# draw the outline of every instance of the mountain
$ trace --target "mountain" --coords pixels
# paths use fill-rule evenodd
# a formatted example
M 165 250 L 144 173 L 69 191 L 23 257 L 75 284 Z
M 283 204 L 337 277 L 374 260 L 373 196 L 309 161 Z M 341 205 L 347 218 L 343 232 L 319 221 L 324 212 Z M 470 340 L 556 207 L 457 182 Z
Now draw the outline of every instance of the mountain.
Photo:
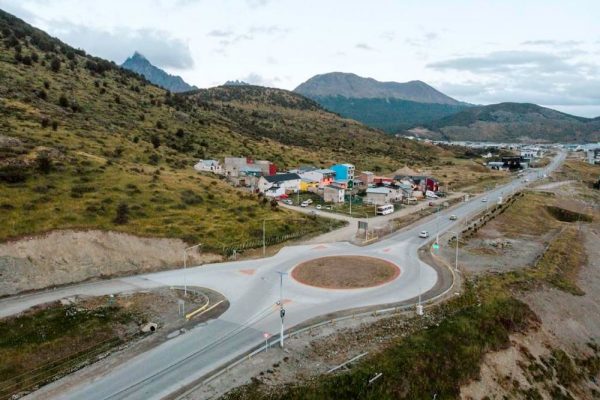
M 459 141 L 468 140 L 519 142 L 537 141 L 552 142 L 587 142 L 600 140 L 600 120 L 575 116 L 533 104 L 525 103 L 500 103 L 491 105 L 472 107 L 455 114 L 425 124 L 427 131 L 420 130 L 421 135 L 426 137 Z
M 228 80 L 222 85 L 225 86 L 246 86 L 251 84 L 245 83 L 247 82 L 236 80 Z
M 258 239 L 263 219 L 269 218 L 268 235 L 279 236 L 300 232 L 315 233 L 329 228 L 329 221 L 301 216 L 284 209 L 271 209 L 269 204 L 251 193 L 238 190 L 215 176 L 195 173 L 193 166 L 199 158 L 221 159 L 226 156 L 242 156 L 271 160 L 281 169 L 307 164 L 326 166 L 336 162 L 352 162 L 360 169 L 390 172 L 405 164 L 430 166 L 447 153 L 440 148 L 394 137 L 326 111 L 310 99 L 290 91 L 254 86 L 230 86 L 179 93 L 172 93 L 152 84 L 142 76 L 103 59 L 91 56 L 62 42 L 0 10 L 0 193 L 0 241 L 60 229 L 98 229 L 132 233 L 141 236 L 181 238 L 190 243 L 203 242 L 203 251 L 222 251 L 224 246 Z
M 377 128 L 394 133 L 418 124 L 424 124 L 460 111 L 470 106 L 442 93 L 421 81 L 412 81 L 404 83 L 392 82 L 380 82 L 371 78 L 364 78 L 352 73 L 334 72 L 315 76 L 298 86 L 294 91 L 313 99 L 327 109 L 347 118 L 351 118 Z
M 151 82 L 174 93 L 187 91 L 197 89 L 197 87 L 188 84 L 179 76 L 171 75 L 159 68 L 151 64 L 150 61 L 137 51 L 120 66 L 126 69 L 133 71 L 143 76 Z
M 403 83 L 393 82 L 380 82 L 372 78 L 364 78 L 352 73 L 333 72 L 314 76 L 307 81 L 299 85 L 294 91 L 312 98 L 316 97 L 339 96 L 349 98 L 391 98 L 423 103 L 458 105 L 462 103 L 438 91 L 432 87 L 421 81 L 412 81 Z

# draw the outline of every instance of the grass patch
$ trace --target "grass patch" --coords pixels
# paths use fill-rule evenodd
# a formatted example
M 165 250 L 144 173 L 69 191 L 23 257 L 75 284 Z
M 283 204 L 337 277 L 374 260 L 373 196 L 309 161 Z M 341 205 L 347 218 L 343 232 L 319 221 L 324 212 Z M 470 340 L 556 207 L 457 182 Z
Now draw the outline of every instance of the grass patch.
M 567 227 L 552 241 L 546 251 L 533 269 L 528 270 L 528 274 L 537 278 L 543 280 L 559 289 L 575 295 L 581 295 L 586 294 L 581 290 L 577 284 L 577 277 L 581 266 L 585 264 L 586 260 L 586 254 L 582 244 L 583 238 L 580 232 L 574 227 Z
M 6 398 L 11 394 L 46 382 L 55 376 L 78 367 L 95 356 L 123 342 L 137 331 L 137 325 L 145 320 L 143 315 L 127 311 L 116 305 L 106 304 L 91 308 L 81 308 L 73 306 L 62 306 L 57 303 L 42 309 L 34 310 L 20 316 L 7 318 L 0 320 L 0 358 L 2 362 L 0 366 L 0 398 Z

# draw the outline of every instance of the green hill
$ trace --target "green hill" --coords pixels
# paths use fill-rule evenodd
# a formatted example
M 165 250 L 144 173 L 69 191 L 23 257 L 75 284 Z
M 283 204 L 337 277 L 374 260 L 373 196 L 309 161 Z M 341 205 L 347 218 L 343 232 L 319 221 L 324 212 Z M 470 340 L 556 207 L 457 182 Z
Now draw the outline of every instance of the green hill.
M 312 99 L 325 108 L 344 117 L 353 119 L 390 133 L 394 133 L 413 126 L 425 124 L 437 119 L 456 113 L 470 106 L 445 95 L 434 88 L 421 81 L 400 82 L 381 82 L 371 78 L 366 78 L 350 73 L 333 72 L 314 76 L 297 87 L 294 91 Z
M 533 104 L 525 103 L 502 103 L 485 106 L 473 107 L 424 125 L 430 130 L 429 136 L 433 138 L 443 138 L 451 140 L 467 140 L 508 141 L 512 142 L 525 141 L 568 142 L 592 142 L 600 140 L 600 124 L 595 120 L 571 115 Z
M 276 211 L 256 196 L 237 190 L 216 177 L 196 173 L 192 167 L 198 158 L 218 158 L 231 155 L 273 160 L 280 169 L 306 163 L 321 165 L 342 161 L 355 163 L 358 168 L 391 171 L 405 164 L 420 165 L 432 163 L 441 152 L 438 148 L 389 137 L 382 133 L 325 111 L 312 101 L 288 91 L 254 87 L 223 87 L 183 94 L 171 94 L 111 62 L 90 56 L 67 45 L 5 12 L 0 11 L 0 176 L 1 240 L 62 228 L 109 229 L 150 236 L 183 238 L 191 242 L 202 241 L 207 249 L 220 249 L 222 245 L 259 238 L 263 218 L 271 218 L 268 235 L 305 231 L 317 232 L 330 227 L 328 223 L 282 210 Z
M 340 96 L 313 97 L 318 103 L 326 109 L 337 113 L 346 118 L 351 118 L 373 127 L 392 133 L 418 125 L 426 124 L 430 122 L 456 113 L 463 110 L 468 106 L 462 105 L 446 104 L 424 103 L 391 98 L 348 98 Z

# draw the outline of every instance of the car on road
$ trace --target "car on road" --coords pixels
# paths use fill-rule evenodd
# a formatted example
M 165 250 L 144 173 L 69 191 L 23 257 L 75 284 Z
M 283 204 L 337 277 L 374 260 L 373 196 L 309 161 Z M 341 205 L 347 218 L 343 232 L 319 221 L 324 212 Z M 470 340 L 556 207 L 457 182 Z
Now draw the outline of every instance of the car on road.
M 319 204 L 320 205 L 316 205 L 316 209 L 319 210 L 323 209 L 321 208 L 323 207 Z
M 308 205 L 309 204 L 305 201 L 304 201 L 299 205 L 302 207 L 307 207 Z
M 485 202 L 484 203 L 488 201 L 487 197 L 485 197 L 481 199 L 481 202 Z
M 420 238 L 428 238 L 429 236 L 429 235 L 428 231 L 424 230 L 420 232 L 419 235 Z
M 448 218 L 451 220 L 457 220 L 457 216 L 453 214 L 454 215 L 452 215 Z
M 285 199 L 284 201 L 283 199 L 283 203 L 289 205 L 293 205 L 293 201 L 289 199 Z

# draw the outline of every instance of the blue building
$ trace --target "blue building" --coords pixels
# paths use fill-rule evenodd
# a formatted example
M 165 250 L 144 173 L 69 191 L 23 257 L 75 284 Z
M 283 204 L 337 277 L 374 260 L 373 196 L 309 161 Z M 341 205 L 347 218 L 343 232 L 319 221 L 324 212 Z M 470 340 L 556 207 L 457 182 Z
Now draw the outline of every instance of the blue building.
M 354 180 L 355 176 L 355 169 L 354 165 L 350 164 L 337 164 L 330 167 L 330 169 L 334 171 L 336 175 L 335 176 L 335 181 L 346 181 L 350 182 Z

